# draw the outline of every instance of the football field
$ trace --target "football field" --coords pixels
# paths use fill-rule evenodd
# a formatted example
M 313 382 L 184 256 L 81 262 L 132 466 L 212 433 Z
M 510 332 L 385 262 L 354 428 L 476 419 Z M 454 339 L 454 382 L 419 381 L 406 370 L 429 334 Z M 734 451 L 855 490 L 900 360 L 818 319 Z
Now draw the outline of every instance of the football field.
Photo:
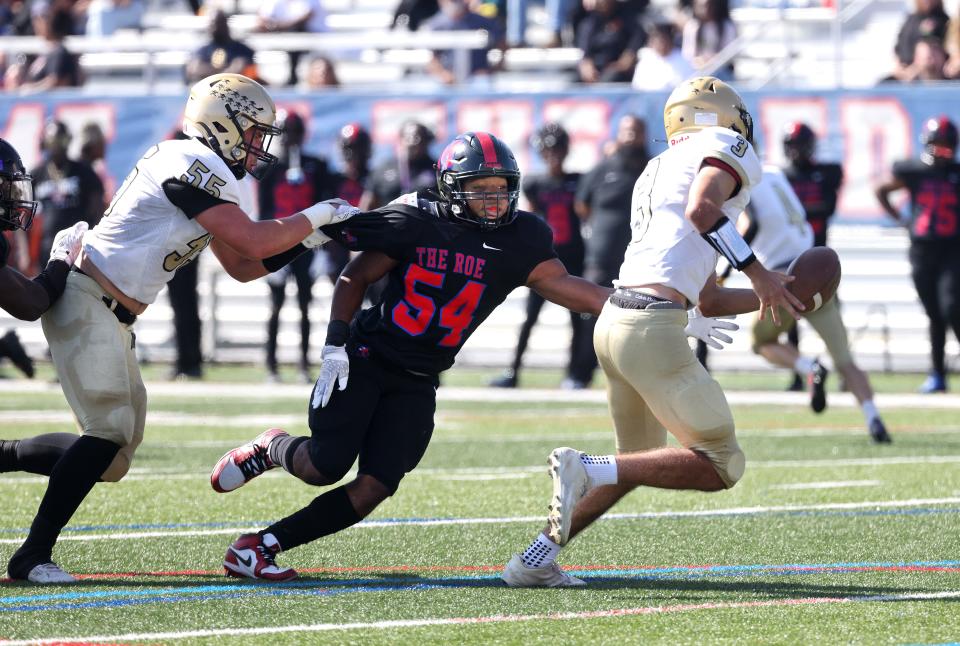
M 558 562 L 589 585 L 583 589 L 525 590 L 505 588 L 498 575 L 513 552 L 522 551 L 543 524 L 550 492 L 545 459 L 552 447 L 568 445 L 597 454 L 613 452 L 613 437 L 602 390 L 571 392 L 534 388 L 503 392 L 479 387 L 492 373 L 454 373 L 441 389 L 434 438 L 423 461 L 394 495 L 359 526 L 279 555 L 278 562 L 298 568 L 301 578 L 281 585 L 227 578 L 220 566 L 225 550 L 239 533 L 262 527 L 308 503 L 319 492 L 276 469 L 230 495 L 214 493 L 208 473 L 221 454 L 273 425 L 305 435 L 308 386 L 267 386 L 253 380 L 147 384 L 150 400 L 146 438 L 131 473 L 122 483 L 97 485 L 61 537 L 54 558 L 82 581 L 68 586 L 40 586 L 0 581 L 0 643 L 262 643 L 743 644 L 960 643 L 960 397 L 908 396 L 918 377 L 877 379 L 878 403 L 895 443 L 872 445 L 849 395 L 831 392 L 831 408 L 814 416 L 801 394 L 782 393 L 784 374 L 723 376 L 748 462 L 745 478 L 732 490 L 711 494 L 638 489 L 563 551 Z M 73 429 L 60 388 L 40 382 L 0 381 L 0 439 Z M 0 473 L 0 568 L 23 539 L 44 490 L 45 477 Z

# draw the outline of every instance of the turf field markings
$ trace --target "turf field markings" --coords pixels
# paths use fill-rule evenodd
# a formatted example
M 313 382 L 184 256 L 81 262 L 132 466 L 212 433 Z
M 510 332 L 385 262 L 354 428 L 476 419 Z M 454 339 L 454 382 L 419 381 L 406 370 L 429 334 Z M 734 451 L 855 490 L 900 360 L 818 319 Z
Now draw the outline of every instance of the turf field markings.
M 884 483 L 879 480 L 854 480 L 850 481 L 830 481 L 789 483 L 773 485 L 767 488 L 779 490 L 800 490 L 823 489 L 851 488 L 860 487 L 873 487 L 882 485 Z
M 590 611 L 510 615 L 447 617 L 404 620 L 387 620 L 368 622 L 302 624 L 243 628 L 212 629 L 88 636 L 68 636 L 40 639 L 0 641 L 5 646 L 26 646 L 30 644 L 51 644 L 67 642 L 89 642 L 156 641 L 217 637 L 272 635 L 288 633 L 301 633 L 359 630 L 390 630 L 402 628 L 432 626 L 511 623 L 538 621 L 583 620 L 715 610 L 833 604 L 838 603 L 882 603 L 953 599 L 960 598 L 960 591 L 945 592 L 837 597 L 806 597 L 782 599 L 729 602 L 713 602 L 620 608 Z
M 659 519 L 714 518 L 745 517 L 772 514 L 803 515 L 832 515 L 855 516 L 950 514 L 960 513 L 960 508 L 938 508 L 938 506 L 960 503 L 960 497 L 932 499 L 890 500 L 800 505 L 758 506 L 708 510 L 669 511 L 609 514 L 602 517 L 601 521 Z M 94 534 L 83 532 L 106 529 L 102 526 L 89 526 L 80 530 L 68 526 L 59 541 L 128 540 L 147 538 L 167 538 L 222 535 L 256 530 L 269 522 L 238 521 L 233 525 L 224 524 L 219 526 L 182 524 L 159 525 L 173 531 L 134 531 Z M 402 526 L 447 526 L 518 523 L 540 523 L 543 519 L 543 515 L 531 516 L 465 518 L 389 518 L 362 521 L 349 529 L 369 529 Z M 0 544 L 20 544 L 24 538 L 2 538 Z M 27 529 L 0 530 L 4 534 L 17 533 L 22 537 Z

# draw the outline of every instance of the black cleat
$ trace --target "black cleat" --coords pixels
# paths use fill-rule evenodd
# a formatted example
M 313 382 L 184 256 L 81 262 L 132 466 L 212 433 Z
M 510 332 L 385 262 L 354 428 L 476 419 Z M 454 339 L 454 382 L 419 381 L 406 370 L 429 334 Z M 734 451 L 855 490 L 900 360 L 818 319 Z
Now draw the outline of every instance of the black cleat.
M 0 357 L 6 356 L 21 371 L 29 378 L 33 378 L 35 374 L 35 369 L 33 360 L 27 354 L 15 331 L 11 329 L 2 337 L 0 337 Z
M 815 413 L 822 413 L 826 408 L 827 403 L 826 401 L 825 384 L 829 371 L 816 360 L 814 360 L 812 372 L 807 376 L 807 384 L 810 395 L 810 406 Z
M 869 425 L 869 433 L 872 441 L 879 444 L 888 443 L 886 444 L 892 443 L 892 439 L 888 433 L 885 426 L 880 418 L 874 418 Z
M 804 390 L 804 386 L 803 381 L 799 374 L 795 373 L 793 375 L 793 379 L 787 386 L 785 390 L 788 392 L 801 392 Z
M 502 388 L 517 388 L 518 380 L 516 374 L 511 370 L 507 370 L 499 377 L 492 379 L 489 383 L 489 387 Z

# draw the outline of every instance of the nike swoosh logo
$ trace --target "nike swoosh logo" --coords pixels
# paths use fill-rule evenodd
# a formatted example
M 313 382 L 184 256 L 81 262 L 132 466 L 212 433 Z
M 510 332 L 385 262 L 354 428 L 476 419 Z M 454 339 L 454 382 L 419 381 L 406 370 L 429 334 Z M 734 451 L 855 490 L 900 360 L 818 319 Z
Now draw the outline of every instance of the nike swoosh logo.
M 491 246 L 484 242 L 483 244 L 482 242 L 482 248 L 489 250 L 498 251 L 502 251 L 500 250 L 502 249 Z
M 253 557 L 243 557 L 236 549 L 231 548 L 231 550 L 239 562 L 243 565 L 248 568 L 252 566 L 253 561 Z

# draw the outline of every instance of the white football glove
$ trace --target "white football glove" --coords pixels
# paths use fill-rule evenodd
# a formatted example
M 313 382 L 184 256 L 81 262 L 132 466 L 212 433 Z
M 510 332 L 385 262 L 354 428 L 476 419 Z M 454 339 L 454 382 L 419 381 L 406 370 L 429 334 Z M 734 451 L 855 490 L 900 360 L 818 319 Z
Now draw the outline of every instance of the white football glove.
M 728 330 L 735 331 L 739 329 L 738 325 L 729 320 L 735 317 L 708 317 L 703 315 L 697 306 L 688 311 L 688 323 L 684 330 L 686 335 L 701 340 L 714 349 L 720 350 L 724 347 L 721 341 L 729 345 L 734 339 L 719 330 Z
M 344 346 L 324 345 L 321 356 L 322 362 L 320 373 L 314 388 L 311 404 L 314 409 L 326 406 L 332 394 L 335 381 L 338 385 L 338 390 L 343 391 L 347 386 L 349 371 L 349 359 Z
M 353 206 L 341 198 L 334 198 L 314 204 L 300 212 L 311 222 L 314 229 L 331 224 L 336 224 L 346 220 L 360 212 L 359 208 Z
M 301 242 L 306 248 L 311 249 L 322 246 L 331 240 L 331 238 L 318 229 L 316 229 Z
M 49 258 L 52 260 L 60 260 L 64 262 L 69 266 L 72 266 L 80 252 L 84 235 L 87 231 L 89 227 L 87 222 L 81 221 L 70 227 L 62 230 L 57 233 L 52 244 Z

